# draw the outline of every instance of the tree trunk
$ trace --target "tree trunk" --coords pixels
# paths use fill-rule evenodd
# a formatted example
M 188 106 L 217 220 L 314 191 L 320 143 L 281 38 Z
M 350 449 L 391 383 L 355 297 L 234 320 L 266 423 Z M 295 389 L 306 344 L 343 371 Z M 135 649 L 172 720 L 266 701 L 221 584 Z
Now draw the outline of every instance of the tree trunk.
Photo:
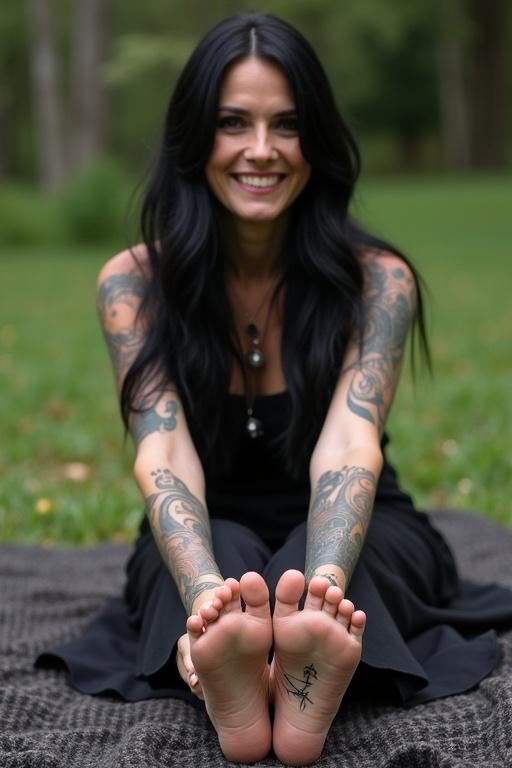
M 473 166 L 484 168 L 501 168 L 506 164 L 507 154 L 507 120 L 508 116 L 507 59 L 508 50 L 507 41 L 509 4 L 508 0 L 469 0 L 468 13 L 472 26 L 472 38 L 471 55 L 468 60 L 468 67 L 470 82 Z
M 63 143 L 61 107 L 59 97 L 59 75 L 54 26 L 54 0 L 29 0 L 28 6 L 31 29 L 31 56 L 34 112 L 41 185 L 48 189 L 54 189 L 64 181 L 66 173 L 65 160 L 65 151 Z
M 436 58 L 438 77 L 437 76 L 440 110 L 443 153 L 447 167 L 453 169 L 466 169 L 471 165 L 470 114 L 464 63 L 465 14 L 461 0 L 453 0 L 449 2 L 438 0 L 438 30 Z
M 101 68 L 105 60 L 111 27 L 111 0 L 74 0 L 72 60 L 71 65 L 71 164 L 75 170 L 82 168 L 95 159 L 104 149 L 106 140 L 107 102 L 102 80 Z

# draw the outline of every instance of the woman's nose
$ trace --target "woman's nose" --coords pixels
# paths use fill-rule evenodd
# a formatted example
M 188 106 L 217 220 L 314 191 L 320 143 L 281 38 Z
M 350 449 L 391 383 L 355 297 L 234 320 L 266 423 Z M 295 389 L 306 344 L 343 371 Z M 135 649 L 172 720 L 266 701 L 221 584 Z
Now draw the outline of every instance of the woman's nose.
M 260 127 L 251 134 L 251 138 L 245 152 L 246 159 L 250 160 L 263 162 L 277 158 L 277 152 L 274 146 L 273 146 L 270 133 L 266 127 Z

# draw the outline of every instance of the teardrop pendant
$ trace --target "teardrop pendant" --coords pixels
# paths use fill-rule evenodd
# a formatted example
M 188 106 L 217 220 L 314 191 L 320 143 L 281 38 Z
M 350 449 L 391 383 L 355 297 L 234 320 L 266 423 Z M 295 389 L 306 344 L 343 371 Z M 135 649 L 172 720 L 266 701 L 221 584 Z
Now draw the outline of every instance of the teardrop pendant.
M 260 420 L 251 415 L 250 415 L 246 423 L 246 430 L 248 434 L 251 438 L 255 438 L 259 437 L 263 435 L 263 431 L 262 424 Z
M 264 356 L 261 350 L 257 347 L 253 347 L 246 355 L 246 360 L 249 365 L 254 368 L 259 368 L 263 366 L 265 362 Z
M 259 337 L 260 335 L 259 331 L 257 327 L 254 323 L 250 322 L 246 327 L 245 329 L 246 333 L 251 340 L 255 341 L 259 341 Z

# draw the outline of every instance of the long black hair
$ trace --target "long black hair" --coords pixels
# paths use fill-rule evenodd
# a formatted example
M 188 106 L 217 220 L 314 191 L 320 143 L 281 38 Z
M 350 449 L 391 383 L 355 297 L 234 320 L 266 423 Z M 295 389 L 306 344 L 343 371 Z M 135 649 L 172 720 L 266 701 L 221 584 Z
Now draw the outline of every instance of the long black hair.
M 142 236 L 148 252 L 151 275 L 141 309 L 150 326 L 146 342 L 127 374 L 121 394 L 121 408 L 126 425 L 131 411 L 137 409 L 139 391 L 150 382 L 173 381 L 181 396 L 190 430 L 201 458 L 211 455 L 221 428 L 233 357 L 242 363 L 225 286 L 223 248 L 218 225 L 218 203 L 206 182 L 205 167 L 214 143 L 220 87 L 228 66 L 251 55 L 278 65 L 288 79 L 295 101 L 301 150 L 312 171 L 309 181 L 292 207 L 289 230 L 283 257 L 282 276 L 273 297 L 286 284 L 282 336 L 282 364 L 291 400 L 291 423 L 281 441 L 288 468 L 297 473 L 306 465 L 332 395 L 348 339 L 362 336 L 364 321 L 362 307 L 363 276 L 360 258 L 361 249 L 372 247 L 399 253 L 395 248 L 363 231 L 349 216 L 348 208 L 361 164 L 357 146 L 337 107 L 325 71 L 311 46 L 299 32 L 285 22 L 269 14 L 252 13 L 232 16 L 218 24 L 201 40 L 179 77 L 166 115 L 163 138 L 142 207 Z M 416 277 L 418 292 L 416 326 L 428 358 L 419 275 L 401 253 Z

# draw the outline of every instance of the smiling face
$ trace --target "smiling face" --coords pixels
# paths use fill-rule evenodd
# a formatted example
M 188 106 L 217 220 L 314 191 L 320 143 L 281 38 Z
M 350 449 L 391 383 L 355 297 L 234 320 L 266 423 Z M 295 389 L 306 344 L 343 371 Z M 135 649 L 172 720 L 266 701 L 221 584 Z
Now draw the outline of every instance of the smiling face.
M 294 99 L 287 79 L 278 67 L 262 59 L 251 57 L 232 65 L 225 75 L 221 88 L 214 146 L 206 166 L 206 176 L 211 190 L 226 209 L 239 219 L 247 221 L 270 221 L 278 219 L 295 200 L 307 184 L 312 169 L 303 157 L 300 147 Z

